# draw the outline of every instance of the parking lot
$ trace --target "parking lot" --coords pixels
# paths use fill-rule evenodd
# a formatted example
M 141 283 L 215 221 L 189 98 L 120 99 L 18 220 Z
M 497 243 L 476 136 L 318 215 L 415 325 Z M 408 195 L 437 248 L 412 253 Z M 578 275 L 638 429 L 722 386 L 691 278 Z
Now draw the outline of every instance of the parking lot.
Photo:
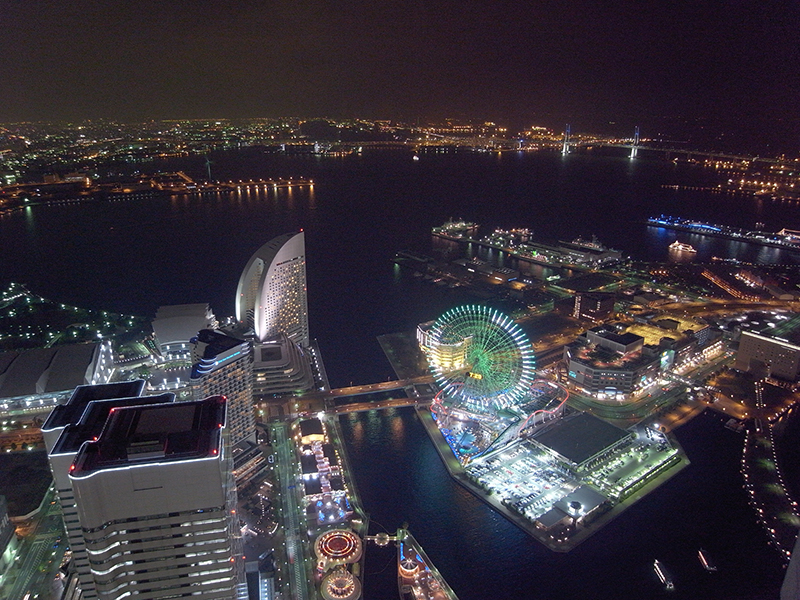
M 511 445 L 501 453 L 495 454 L 487 458 L 478 459 L 468 466 L 466 470 L 467 474 L 483 487 L 501 497 L 503 502 L 533 520 L 545 513 L 558 501 L 582 484 L 567 473 L 546 453 L 527 442 L 523 441 Z

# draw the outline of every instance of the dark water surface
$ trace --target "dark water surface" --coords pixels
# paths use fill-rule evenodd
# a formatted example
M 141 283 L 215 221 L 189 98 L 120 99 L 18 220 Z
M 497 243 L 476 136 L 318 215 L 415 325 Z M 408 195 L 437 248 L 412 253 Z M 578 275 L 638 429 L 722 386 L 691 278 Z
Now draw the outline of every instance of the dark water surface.
M 379 531 L 382 526 L 391 530 L 405 522 L 461 599 L 614 599 L 618 598 L 731 599 L 776 598 L 783 571 L 776 551 L 767 545 L 767 537 L 756 524 L 742 488 L 738 467 L 743 436 L 724 428 L 722 418 L 706 412 L 677 431 L 677 437 L 686 450 L 692 464 L 652 494 L 639 501 L 594 536 L 566 555 L 549 551 L 450 479 L 412 408 L 352 414 L 341 418 L 349 455 L 361 498 L 372 518 L 372 530 Z M 367 554 L 366 599 L 394 598 L 394 573 L 384 566 L 387 560 L 382 553 Z M 667 565 L 675 580 L 675 590 L 665 591 L 651 568 L 655 557 Z M 704 571 L 696 555 L 700 547 L 707 550 L 719 566 L 717 574 Z
M 159 305 L 209 301 L 218 315 L 233 315 L 235 289 L 241 270 L 257 247 L 278 234 L 302 228 L 306 231 L 308 286 L 311 333 L 319 338 L 333 385 L 392 375 L 374 337 L 434 318 L 460 298 L 409 285 L 392 270 L 391 258 L 398 249 L 429 250 L 431 243 L 430 228 L 452 217 L 473 220 L 487 228 L 529 227 L 541 241 L 597 236 L 605 243 L 643 260 L 667 260 L 667 246 L 676 236 L 697 246 L 699 260 L 715 256 L 795 262 L 800 258 L 781 251 L 711 238 L 698 239 L 642 224 L 647 217 L 664 213 L 748 227 L 763 221 L 768 229 L 800 229 L 800 208 L 751 197 L 669 189 L 665 185 L 716 186 L 716 175 L 693 165 L 592 156 L 541 154 L 424 155 L 419 162 L 400 152 L 337 158 L 269 156 L 253 150 L 215 154 L 213 176 L 222 180 L 296 176 L 313 177 L 314 191 L 298 188 L 230 195 L 42 206 L 0 217 L 0 281 L 20 280 L 45 297 L 121 312 L 153 314 Z M 149 171 L 181 168 L 199 178 L 206 172 L 203 158 L 148 166 Z
M 193 197 L 32 207 L 0 218 L 0 283 L 18 280 L 45 297 L 86 307 L 151 315 L 159 305 L 208 301 L 218 316 L 232 315 L 238 275 L 253 252 L 272 237 L 300 227 L 306 231 L 310 333 L 318 338 L 332 386 L 381 381 L 393 375 L 375 336 L 410 328 L 465 300 L 462 296 L 403 277 L 390 261 L 397 249 L 431 249 L 430 228 L 452 217 L 476 221 L 487 227 L 529 227 L 542 242 L 595 234 L 606 244 L 643 260 L 667 260 L 667 245 L 676 238 L 696 245 L 700 261 L 713 256 L 746 258 L 755 262 L 798 262 L 798 257 L 780 251 L 646 227 L 645 218 L 662 213 L 750 228 L 759 220 L 770 230 L 800 228 L 800 208 L 764 199 L 663 186 L 715 186 L 717 176 L 696 166 L 623 158 L 544 154 L 423 155 L 417 162 L 402 152 L 335 158 L 272 156 L 253 151 L 218 153 L 212 159 L 215 179 L 301 176 L 314 178 L 314 188 Z M 391 531 L 405 521 L 463 600 L 493 598 L 774 598 L 782 572 L 777 557 L 756 525 L 744 498 L 737 466 L 742 438 L 722 428 L 715 416 L 703 416 L 677 432 L 693 464 L 656 493 L 642 500 L 595 537 L 567 555 L 550 553 L 450 481 L 412 411 L 343 418 L 358 486 L 374 519 Z M 650 566 L 657 557 L 673 571 L 677 589 L 669 595 L 660 589 Z M 147 166 L 147 171 L 183 169 L 200 179 L 206 169 L 203 158 Z M 709 575 L 701 570 L 695 553 L 702 544 L 718 562 L 721 572 Z M 396 597 L 396 584 L 384 589 L 367 576 L 367 599 Z

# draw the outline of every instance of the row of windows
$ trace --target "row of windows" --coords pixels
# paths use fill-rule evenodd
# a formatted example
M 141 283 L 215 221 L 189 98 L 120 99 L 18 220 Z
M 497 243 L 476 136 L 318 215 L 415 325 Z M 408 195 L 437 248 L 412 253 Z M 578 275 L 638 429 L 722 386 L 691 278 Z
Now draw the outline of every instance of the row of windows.
M 120 519 L 108 521 L 99 526 L 91 528 L 82 528 L 84 535 L 89 540 L 89 534 L 101 532 L 114 525 L 120 525 L 132 523 L 145 523 L 155 521 L 162 519 L 172 519 L 201 514 L 226 513 L 226 506 L 220 506 L 163 514 L 151 515 L 144 517 L 133 517 L 125 519 Z M 118 530 L 108 534 L 109 536 L 118 535 L 125 532 L 127 530 Z M 101 541 L 106 538 L 101 537 L 95 539 L 94 542 Z
M 135 582 L 123 583 L 110 590 L 101 590 L 104 596 L 109 595 L 117 600 L 133 595 L 142 595 L 150 593 L 158 590 L 160 599 L 169 597 L 178 598 L 192 596 L 205 591 L 201 589 L 222 583 L 231 586 L 233 585 L 232 576 L 228 577 L 218 578 L 206 581 L 191 582 L 172 585 L 159 585 L 156 589 L 150 588 L 141 589 L 140 590 L 139 585 L 147 585 L 153 582 Z M 176 590 L 185 588 L 193 588 L 183 593 L 168 596 L 162 596 L 161 592 L 174 589 Z M 230 588 L 224 588 L 217 591 L 227 593 L 218 597 L 221 598 L 230 597 Z M 130 586 L 135 586 L 139 589 L 135 589 L 118 594 L 122 589 Z
M 231 571 L 231 565 L 229 560 L 205 561 L 204 565 L 216 565 L 221 568 L 195 572 L 194 569 L 201 563 L 176 563 L 174 557 L 165 557 L 163 561 L 168 560 L 172 563 L 164 566 L 137 569 L 120 572 L 107 579 L 101 577 L 112 572 L 116 567 L 103 571 L 93 571 L 98 588 L 102 589 L 115 584 L 125 578 L 135 578 L 122 583 L 132 584 L 143 584 L 169 580 L 183 577 L 198 578 Z M 133 566 L 133 562 L 126 562 L 117 566 Z
M 132 548 L 137 545 L 142 545 L 165 540 L 178 539 L 178 540 L 187 538 L 193 541 L 169 546 L 172 547 L 181 547 L 193 544 L 196 538 L 203 536 L 220 534 L 227 531 L 227 527 L 210 530 L 203 530 L 192 532 L 179 532 L 168 535 L 156 536 L 138 539 L 125 539 L 110 545 L 102 549 L 94 549 L 89 551 L 91 554 L 96 555 L 113 548 L 120 544 L 132 547 L 126 552 L 141 552 L 155 550 L 155 548 Z

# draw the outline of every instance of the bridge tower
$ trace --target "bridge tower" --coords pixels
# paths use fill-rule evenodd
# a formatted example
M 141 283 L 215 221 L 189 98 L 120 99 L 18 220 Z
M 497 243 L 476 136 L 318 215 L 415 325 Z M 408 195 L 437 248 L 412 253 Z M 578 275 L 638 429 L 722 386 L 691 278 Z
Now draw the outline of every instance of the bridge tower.
M 566 124 L 563 141 L 562 150 L 562 155 L 566 155 L 569 153 L 570 143 L 570 124 Z
M 640 139 L 640 135 L 639 126 L 635 126 L 635 131 L 633 140 L 633 144 L 631 148 L 630 158 L 632 159 L 637 157 L 638 153 L 639 143 Z

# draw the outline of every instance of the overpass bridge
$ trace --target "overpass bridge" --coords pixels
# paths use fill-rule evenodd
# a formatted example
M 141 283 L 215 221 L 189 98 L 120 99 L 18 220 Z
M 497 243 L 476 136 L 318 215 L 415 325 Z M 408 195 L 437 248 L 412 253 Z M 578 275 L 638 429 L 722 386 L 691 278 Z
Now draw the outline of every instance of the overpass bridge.
M 433 394 L 418 396 L 411 398 L 393 398 L 369 402 L 364 402 L 335 406 L 335 399 L 393 391 L 417 385 L 433 384 L 434 380 L 432 375 L 427 375 L 371 384 L 351 386 L 327 390 L 319 390 L 311 391 L 286 399 L 280 400 L 264 396 L 256 397 L 254 403 L 256 407 L 274 416 L 304 413 L 312 413 L 323 411 L 336 414 L 371 410 L 375 408 L 389 408 L 407 406 L 413 406 L 418 402 L 424 402 L 426 397 L 432 398 Z
M 432 401 L 434 395 L 430 394 L 424 396 L 412 398 L 402 398 L 385 400 L 374 402 L 364 402 L 335 406 L 330 407 L 327 412 L 333 413 L 338 415 L 358 412 L 362 412 L 392 408 L 414 407 Z
M 432 384 L 434 381 L 433 375 L 428 374 L 416 377 L 371 384 L 351 386 L 327 390 L 311 391 L 298 396 L 294 399 L 301 401 L 320 399 L 324 400 L 350 396 L 354 396 L 370 394 L 385 391 L 391 391 L 417 385 Z

